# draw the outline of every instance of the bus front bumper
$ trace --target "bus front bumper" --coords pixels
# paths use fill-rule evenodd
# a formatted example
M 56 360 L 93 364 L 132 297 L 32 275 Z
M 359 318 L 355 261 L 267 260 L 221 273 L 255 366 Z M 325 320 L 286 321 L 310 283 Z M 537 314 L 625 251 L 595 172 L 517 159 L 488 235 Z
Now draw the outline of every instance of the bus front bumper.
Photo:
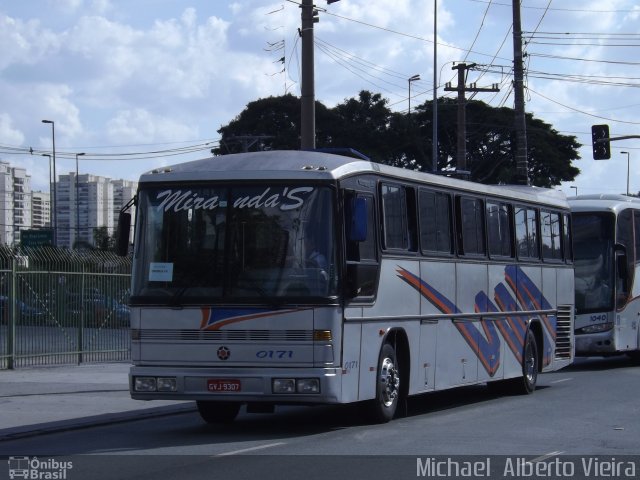
M 144 366 L 132 366 L 129 375 L 129 382 L 131 397 L 138 400 L 184 400 L 246 402 L 262 402 L 276 404 L 299 404 L 340 403 L 341 393 L 341 368 L 272 369 L 267 373 L 262 369 L 240 368 L 227 369 L 150 367 Z
M 580 334 L 575 334 L 575 352 L 576 356 L 605 355 L 615 353 L 615 345 L 613 339 L 613 330 L 602 332 L 603 333 Z

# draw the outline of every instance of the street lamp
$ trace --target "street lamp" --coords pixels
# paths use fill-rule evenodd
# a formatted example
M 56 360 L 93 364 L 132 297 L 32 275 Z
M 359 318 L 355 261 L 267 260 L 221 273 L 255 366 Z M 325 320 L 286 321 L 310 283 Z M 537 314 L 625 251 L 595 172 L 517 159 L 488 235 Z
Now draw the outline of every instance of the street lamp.
M 628 195 L 630 194 L 629 189 L 629 179 L 630 167 L 629 169 L 630 164 L 629 163 L 630 153 L 626 151 L 622 151 L 619 153 L 624 154 L 628 155 L 627 156 L 627 185 L 626 194 Z
M 76 248 L 78 248 L 80 231 L 79 220 L 80 216 L 79 203 L 79 178 L 78 180 L 79 172 L 79 166 L 78 157 L 86 155 L 84 153 L 76 153 L 76 165 L 75 192 L 76 214 Z
M 56 169 L 56 161 L 55 138 L 55 125 L 54 121 L 48 120 L 42 120 L 42 123 L 51 124 L 52 130 L 52 141 L 53 147 L 52 151 L 53 155 L 53 191 L 51 192 L 52 198 L 53 224 L 54 235 L 53 242 L 54 246 L 57 246 L 57 201 L 56 188 L 57 184 Z
M 51 209 L 52 193 L 53 188 L 52 183 L 52 174 L 51 155 L 49 154 L 41 154 L 42 156 L 47 157 L 48 157 L 49 171 L 50 194 L 50 211 Z M 51 223 L 51 211 L 50 212 L 50 219 L 49 223 L 51 228 L 52 221 Z
M 412 82 L 420 80 L 420 76 L 421 75 L 417 74 L 408 78 L 408 113 L 410 116 L 411 110 L 411 105 L 410 107 L 411 101 L 411 84 Z
M 579 195 L 578 194 L 578 187 L 576 186 L 570 186 L 571 189 L 575 189 L 575 196 Z

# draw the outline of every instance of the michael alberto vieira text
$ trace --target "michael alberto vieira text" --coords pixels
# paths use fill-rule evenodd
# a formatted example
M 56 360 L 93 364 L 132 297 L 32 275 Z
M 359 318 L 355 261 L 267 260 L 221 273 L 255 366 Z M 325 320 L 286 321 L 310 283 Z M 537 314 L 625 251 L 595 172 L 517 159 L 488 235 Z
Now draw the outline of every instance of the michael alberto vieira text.
M 528 477 L 537 478 L 544 477 L 554 478 L 579 476 L 598 478 L 636 478 L 636 462 L 629 460 L 619 460 L 614 457 L 604 459 L 596 457 L 584 457 L 573 460 L 564 460 L 558 457 L 542 461 L 529 461 L 522 457 L 513 458 L 507 457 L 504 461 L 504 466 L 499 473 L 505 478 L 512 477 L 517 478 Z M 472 478 L 485 477 L 492 477 L 491 458 L 487 457 L 476 461 L 448 459 L 438 459 L 434 457 L 417 458 L 417 477 L 468 477 Z

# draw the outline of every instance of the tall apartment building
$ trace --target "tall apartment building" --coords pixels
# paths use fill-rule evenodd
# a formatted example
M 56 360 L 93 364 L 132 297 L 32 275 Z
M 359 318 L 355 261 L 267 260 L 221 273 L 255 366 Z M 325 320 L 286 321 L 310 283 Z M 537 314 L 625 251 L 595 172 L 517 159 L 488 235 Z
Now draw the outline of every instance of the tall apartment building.
M 67 175 L 59 175 L 56 187 L 57 204 L 56 208 L 57 220 L 57 247 L 72 248 L 78 242 L 94 246 L 94 228 L 106 226 L 110 235 L 113 235 L 114 224 L 113 205 L 113 184 L 109 178 L 88 174 L 82 174 L 78 176 L 76 185 L 76 174 L 71 172 Z
M 26 173 L 26 169 L 19 167 L 12 167 L 8 162 L 0 162 L 0 243 L 5 244 L 12 245 L 20 241 L 20 230 L 31 228 L 32 224 L 31 209 L 31 177 Z
M 51 213 L 50 192 L 34 191 L 32 194 L 32 228 L 36 229 L 43 228 L 51 228 Z
M 60 175 L 55 185 L 57 196 L 57 206 L 52 205 L 51 193 L 31 190 L 31 177 L 24 168 L 11 166 L 8 162 L 0 162 L 0 244 L 14 245 L 19 243 L 21 230 L 30 229 L 53 228 L 53 207 L 57 213 L 56 246 L 72 249 L 76 242 L 95 247 L 94 230 L 98 227 L 106 227 L 109 235 L 115 235 L 118 214 L 121 208 L 136 194 L 137 182 L 117 180 L 90 174 L 80 174 L 76 185 L 76 176 L 73 171 L 66 175 Z

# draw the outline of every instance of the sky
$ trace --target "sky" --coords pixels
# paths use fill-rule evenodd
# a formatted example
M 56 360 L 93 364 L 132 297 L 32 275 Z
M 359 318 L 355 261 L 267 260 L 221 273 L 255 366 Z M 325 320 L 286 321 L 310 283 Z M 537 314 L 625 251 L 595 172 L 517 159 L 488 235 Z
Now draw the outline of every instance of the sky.
M 0 0 L 0 160 L 26 168 L 34 190 L 49 191 L 49 159 L 52 149 L 52 126 L 41 120 L 55 121 L 56 174 L 75 171 L 77 158 L 80 172 L 120 179 L 135 180 L 146 170 L 208 156 L 220 137 L 217 130 L 235 118 L 251 100 L 288 93 L 300 96 L 300 0 L 236 0 Z M 437 50 L 434 46 L 434 0 L 342 0 L 332 3 L 316 0 L 320 21 L 314 25 L 316 99 L 330 108 L 366 89 L 383 95 L 393 111 L 408 111 L 409 78 L 420 74 L 420 80 L 411 82 L 411 108 L 434 97 L 434 50 L 438 97 L 453 94 L 444 90 L 445 83 L 455 81 L 454 62 L 477 63 L 466 81 L 485 88 L 497 83 L 501 89 L 496 93 L 477 93 L 473 98 L 495 106 L 514 107 L 512 89 L 512 8 L 510 0 L 437 0 Z M 522 0 L 521 12 L 525 54 L 525 110 L 563 134 L 574 135 L 582 145 L 579 177 L 558 187 L 567 194 L 626 193 L 628 177 L 630 192 L 640 192 L 640 139 L 613 141 L 610 161 L 593 161 L 591 147 L 591 124 L 609 124 L 611 137 L 640 135 L 640 54 L 640 4 L 635 0 Z

